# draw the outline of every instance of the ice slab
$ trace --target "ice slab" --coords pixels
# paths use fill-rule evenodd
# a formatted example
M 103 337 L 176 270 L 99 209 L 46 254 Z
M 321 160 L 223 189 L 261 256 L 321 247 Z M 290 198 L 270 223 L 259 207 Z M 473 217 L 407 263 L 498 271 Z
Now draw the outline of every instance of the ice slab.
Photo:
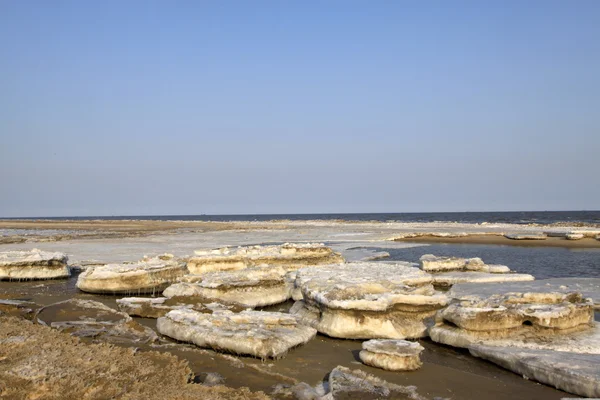
M 596 309 L 600 309 L 600 278 L 553 278 L 526 282 L 514 282 L 487 284 L 484 285 L 475 283 L 461 283 L 453 286 L 448 295 L 453 298 L 466 300 L 476 298 L 486 298 L 493 295 L 509 293 L 537 292 L 546 293 L 561 293 L 580 292 L 584 298 L 591 298 Z
M 65 278 L 70 276 L 70 268 L 67 266 L 68 258 L 66 254 L 59 252 L 52 252 L 42 251 L 38 249 L 33 249 L 29 251 L 16 251 L 0 252 L 0 280 L 31 280 L 46 279 Z
M 554 387 L 560 390 L 586 397 L 600 397 L 600 355 L 594 354 L 584 354 L 568 352 L 493 346 L 479 344 L 470 346 L 469 350 L 472 355 L 485 359 L 525 377 Z
M 246 269 L 215 272 L 207 272 L 200 275 L 189 275 L 182 278 L 182 282 L 176 283 L 168 287 L 162 294 L 166 297 L 198 297 L 211 300 L 238 304 L 245 307 L 256 307 L 277 304 L 290 299 L 293 286 L 293 282 L 286 278 L 286 270 L 282 267 L 256 267 Z
M 361 263 L 357 262 L 316 268 L 307 268 L 299 270 L 294 284 L 301 294 L 303 299 L 295 304 L 290 311 L 321 332 L 333 337 L 361 339 L 381 338 L 400 339 L 423 337 L 426 333 L 426 325 L 437 310 L 446 305 L 447 297 L 433 288 L 431 275 L 414 267 L 409 263 Z
M 251 267 L 266 266 L 280 266 L 289 271 L 306 266 L 321 265 L 344 262 L 341 255 L 330 248 L 321 243 L 286 243 L 281 245 L 264 246 L 260 245 L 252 246 L 230 247 L 208 250 L 195 251 L 196 255 L 188 259 L 187 265 L 191 274 L 201 274 L 209 272 L 246 269 Z
M 170 254 L 165 254 L 157 257 L 146 257 L 139 261 L 133 263 L 111 264 L 88 268 L 78 276 L 77 286 L 80 290 L 92 293 L 113 293 L 128 294 L 159 293 L 176 280 L 187 272 L 185 264 Z
M 162 334 L 181 341 L 194 343 L 198 346 L 238 354 L 247 354 L 264 359 L 269 358 L 281 358 L 292 348 L 310 341 L 318 332 L 314 329 L 302 324 L 292 315 L 274 312 L 246 311 L 235 313 L 228 311 L 218 311 L 211 314 L 205 314 L 190 310 L 173 310 L 157 320 L 157 329 Z
M 361 361 L 367 365 L 392 371 L 400 371 L 415 370 L 419 368 L 422 364 L 420 360 L 420 354 L 424 349 L 419 343 L 402 340 L 389 340 L 374 339 L 362 343 L 362 350 L 359 354 Z
M 547 235 L 543 233 L 508 233 L 503 236 L 509 239 L 516 240 L 543 240 L 547 239 Z
M 351 399 L 396 399 L 419 400 L 426 400 L 426 398 L 420 395 L 415 386 L 403 386 L 390 383 L 360 370 L 351 370 L 345 367 L 339 366 L 330 371 L 328 383 L 329 383 L 329 392 L 322 400 Z

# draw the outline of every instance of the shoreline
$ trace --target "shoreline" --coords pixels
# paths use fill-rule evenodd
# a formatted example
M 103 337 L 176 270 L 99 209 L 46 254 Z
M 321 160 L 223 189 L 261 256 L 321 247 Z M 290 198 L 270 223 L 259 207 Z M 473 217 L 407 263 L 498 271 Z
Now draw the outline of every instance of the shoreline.
M 600 248 L 600 240 L 589 238 L 585 238 L 577 240 L 568 240 L 563 238 L 551 237 L 541 240 L 513 240 L 500 235 L 470 235 L 459 237 L 444 237 L 424 236 L 408 238 L 403 238 L 393 239 L 397 242 L 435 244 L 454 244 L 477 245 L 496 245 L 507 246 L 530 247 L 556 247 L 572 249 L 581 249 Z

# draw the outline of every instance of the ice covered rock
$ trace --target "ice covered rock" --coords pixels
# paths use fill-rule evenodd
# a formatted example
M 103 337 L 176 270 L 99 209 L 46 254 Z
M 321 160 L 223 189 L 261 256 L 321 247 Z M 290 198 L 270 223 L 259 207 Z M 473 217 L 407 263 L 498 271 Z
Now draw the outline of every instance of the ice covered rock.
M 297 272 L 295 287 L 300 290 L 303 300 L 296 302 L 290 311 L 312 326 L 316 327 L 318 331 L 333 337 L 359 339 L 385 338 L 392 339 L 419 338 L 425 335 L 427 324 L 438 310 L 447 304 L 447 297 L 433 288 L 431 275 L 421 270 L 402 263 L 349 263 L 347 264 L 302 269 Z
M 560 390 L 586 397 L 600 397 L 600 356 L 596 354 L 586 354 L 558 351 L 549 351 L 545 349 L 533 349 L 509 347 L 501 347 L 479 344 L 470 346 L 469 350 L 472 355 L 485 359 L 525 377 L 554 387 Z
M 215 272 L 207 272 L 200 275 L 188 275 L 182 278 L 180 282 L 169 286 L 162 294 L 167 297 L 199 297 L 205 299 L 234 303 L 251 308 L 281 303 L 290 298 L 293 285 L 286 277 L 286 271 L 281 267 L 255 267 L 241 270 L 235 270 Z
M 152 329 L 142 326 L 126 314 L 113 309 L 97 301 L 77 299 L 70 299 L 41 308 L 35 317 L 37 322 L 79 337 L 86 337 L 121 343 L 141 342 L 145 343 L 157 340 L 157 335 Z
M 317 334 L 315 329 L 302 324 L 292 315 L 277 312 L 247 311 L 236 313 L 229 311 L 217 311 L 212 314 L 205 314 L 191 310 L 173 310 L 157 320 L 157 328 L 160 333 L 180 341 L 193 343 L 200 347 L 240 354 L 247 354 L 264 359 L 282 357 L 292 348 L 310 341 Z
M 359 399 L 395 399 L 418 400 L 426 400 L 426 398 L 420 395 L 415 386 L 403 386 L 390 383 L 360 370 L 351 370 L 345 367 L 339 366 L 330 371 L 328 382 L 329 392 L 321 399 L 326 400 Z
M 37 249 L 33 249 L 30 251 L 16 251 L 0 252 L 0 280 L 29 280 L 46 279 L 65 278 L 70 276 L 70 270 L 67 264 L 68 258 L 66 254 L 58 252 L 48 252 Z
M 479 258 L 440 257 L 431 254 L 427 254 L 420 257 L 421 267 L 424 271 L 432 273 L 433 279 L 433 285 L 441 287 L 449 287 L 457 283 L 476 282 L 481 283 L 502 282 L 528 281 L 536 279 L 532 275 L 511 273 L 511 269 L 504 265 L 486 264 Z
M 136 263 L 110 264 L 89 268 L 78 276 L 77 286 L 80 290 L 92 293 L 118 293 L 125 294 L 138 293 L 138 294 L 159 292 L 163 290 L 178 278 L 184 275 L 187 271 L 184 263 L 169 254 L 155 257 L 145 257 Z
M 189 309 L 207 313 L 211 313 L 218 310 L 222 310 L 243 311 L 242 307 L 232 304 L 224 304 L 186 297 L 178 297 L 170 298 L 162 297 L 154 298 L 130 297 L 116 300 L 118 306 L 121 311 L 126 313 L 131 316 L 137 316 L 147 318 L 158 318 L 163 316 L 171 310 L 180 309 Z
M 306 266 L 323 265 L 344 262 L 342 256 L 323 244 L 319 243 L 287 243 L 282 245 L 262 246 L 245 246 L 233 248 L 229 247 L 211 250 L 195 251 L 196 255 L 188 259 L 187 265 L 191 274 L 201 274 L 214 271 L 238 270 L 260 266 L 280 266 L 289 271 Z
M 467 283 L 454 285 L 449 293 L 450 297 L 460 300 L 481 299 L 496 295 L 500 295 L 508 293 L 523 293 L 530 292 L 537 293 L 541 292 L 558 293 L 563 293 L 580 292 L 584 298 L 591 298 L 594 303 L 595 308 L 600 308 L 600 278 L 553 278 L 526 282 L 513 282 L 490 284 Z
M 402 340 L 380 340 L 375 339 L 363 342 L 361 351 L 359 354 L 361 361 L 367 365 L 392 371 L 400 371 L 415 370 L 419 368 L 422 364 L 420 360 L 420 354 L 424 349 L 419 343 Z
M 504 238 L 505 237 L 512 240 L 543 240 L 547 239 L 547 235 L 543 233 L 509 233 L 504 235 Z

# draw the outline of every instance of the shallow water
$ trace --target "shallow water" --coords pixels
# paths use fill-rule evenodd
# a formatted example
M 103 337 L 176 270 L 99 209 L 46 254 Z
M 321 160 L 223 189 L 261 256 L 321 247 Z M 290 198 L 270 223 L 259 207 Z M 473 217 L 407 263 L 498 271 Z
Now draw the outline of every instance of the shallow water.
M 510 267 L 513 271 L 530 274 L 539 279 L 543 279 L 559 277 L 587 277 L 600 278 L 600 249 L 577 249 L 542 247 L 528 247 L 488 245 L 454 244 L 433 244 L 425 247 L 396 248 L 382 249 L 390 254 L 389 260 L 400 260 L 418 262 L 420 257 L 425 254 L 433 254 L 439 256 L 470 257 L 481 257 L 487 264 L 501 264 Z M 382 250 L 379 246 L 376 250 Z

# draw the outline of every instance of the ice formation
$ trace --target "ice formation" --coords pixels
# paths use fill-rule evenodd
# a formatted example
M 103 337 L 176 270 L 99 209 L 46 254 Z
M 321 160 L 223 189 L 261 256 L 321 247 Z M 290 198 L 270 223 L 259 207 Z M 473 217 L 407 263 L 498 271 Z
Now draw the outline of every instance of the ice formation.
M 299 270 L 294 285 L 300 292 L 303 299 L 295 303 L 290 312 L 296 314 L 306 323 L 317 328 L 319 332 L 333 337 L 359 339 L 385 338 L 392 339 L 419 338 L 426 334 L 427 324 L 438 310 L 447 304 L 447 297 L 433 288 L 431 275 L 404 263 L 360 263 L 359 262 L 315 268 L 307 268 Z
M 436 325 L 429 330 L 431 340 L 451 346 L 468 348 L 473 355 L 487 359 L 517 373 L 569 392 L 582 395 L 599 394 L 600 371 L 594 366 L 600 364 L 600 326 L 594 322 L 593 300 L 584 298 L 580 293 L 540 281 L 503 284 L 482 285 L 472 284 L 458 285 L 449 293 L 454 299 L 451 305 L 437 314 Z M 585 384 L 577 385 L 577 380 L 586 378 Z
M 508 293 L 543 292 L 563 293 L 580 292 L 584 298 L 591 298 L 596 309 L 600 308 L 600 278 L 552 278 L 525 282 L 516 282 L 498 283 L 490 285 L 488 284 L 466 283 L 453 286 L 449 293 L 450 297 L 460 300 L 476 300 L 489 297 L 493 295 L 500 295 Z
M 207 272 L 200 275 L 188 275 L 182 278 L 180 282 L 169 286 L 162 294 L 167 297 L 198 297 L 211 300 L 237 304 L 250 308 L 275 304 L 283 302 L 290 298 L 293 284 L 286 276 L 286 270 L 279 266 L 270 268 L 256 267 L 246 269 L 215 272 Z
M 505 237 L 512 240 L 543 240 L 547 239 L 547 235 L 543 233 L 508 233 L 503 236 Z
M 435 286 L 448 287 L 458 283 L 475 282 L 481 283 L 502 282 L 529 281 L 536 279 L 532 275 L 512 273 L 508 267 L 503 265 L 486 264 L 479 258 L 440 257 L 431 254 L 427 254 L 420 257 L 421 267 L 424 271 L 432 273 L 433 277 L 433 282 Z
M 288 270 L 294 270 L 306 266 L 330 264 L 344 262 L 342 256 L 323 244 L 317 243 L 287 243 L 282 245 L 262 246 L 244 246 L 235 248 L 229 247 L 211 250 L 197 251 L 195 256 L 189 258 L 187 264 L 190 273 L 195 274 L 217 271 L 238 270 L 261 266 L 280 266 Z
M 187 298 L 180 298 L 176 297 L 172 298 L 161 297 L 155 298 L 131 297 L 116 300 L 118 306 L 121 311 L 126 313 L 131 316 L 137 316 L 145 318 L 158 318 L 166 315 L 169 311 L 177 309 L 189 309 L 207 313 L 211 313 L 217 310 L 224 310 L 241 311 L 244 309 L 235 305 L 212 302 L 204 302 L 199 299 Z
M 248 354 L 262 359 L 283 357 L 292 348 L 310 341 L 318 333 L 315 329 L 302 324 L 292 315 L 277 312 L 247 311 L 236 313 L 229 311 L 217 311 L 212 314 L 205 314 L 191 310 L 173 310 L 157 320 L 157 328 L 160 333 L 180 341 L 193 343 L 200 347 L 209 348 L 239 354 Z
M 361 361 L 367 365 L 392 371 L 400 371 L 415 370 L 419 368 L 422 364 L 420 360 L 420 354 L 424 349 L 419 343 L 402 340 L 383 340 L 374 339 L 362 343 L 362 349 L 359 354 Z
M 37 249 L 33 249 L 30 251 L 16 251 L 0 252 L 0 280 L 30 280 L 47 279 L 64 278 L 70 276 L 70 270 L 67 264 L 68 258 L 66 254 L 59 252 L 48 252 Z
M 328 382 L 329 392 L 321 399 L 325 400 L 346 399 L 395 399 L 418 400 L 426 400 L 426 398 L 420 395 L 415 386 L 403 386 L 390 383 L 360 370 L 351 370 L 345 367 L 339 366 L 330 371 Z
M 131 294 L 154 293 L 162 291 L 169 285 L 187 272 L 185 264 L 169 254 L 155 257 L 145 257 L 136 263 L 110 264 L 89 268 L 78 276 L 77 286 L 80 290 L 92 293 L 110 293 Z
M 152 329 L 142 326 L 126 314 L 113 309 L 99 302 L 72 298 L 68 300 L 49 305 L 39 310 L 35 317 L 37 322 L 71 334 L 75 336 L 96 338 L 113 342 L 151 342 L 157 340 L 157 335 Z
M 485 359 L 525 377 L 554 387 L 560 390 L 586 397 L 596 398 L 600 396 L 600 356 L 596 354 L 586 354 L 569 352 L 549 351 L 545 349 L 534 349 L 480 345 L 469 346 L 469 350 L 472 355 Z

